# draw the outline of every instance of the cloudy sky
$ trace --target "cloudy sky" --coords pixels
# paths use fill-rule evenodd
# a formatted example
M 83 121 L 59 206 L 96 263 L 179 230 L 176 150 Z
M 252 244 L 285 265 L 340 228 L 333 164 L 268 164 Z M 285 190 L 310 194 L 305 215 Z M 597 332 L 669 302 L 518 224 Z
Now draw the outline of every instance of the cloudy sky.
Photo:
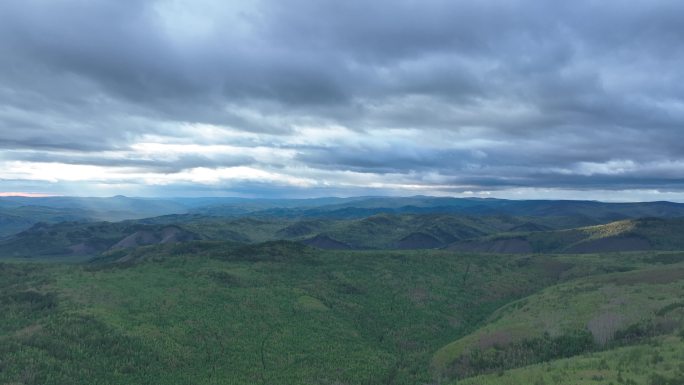
M 477 0 L 287 0 L 1 0 L 0 5 L 0 193 L 15 192 L 77 195 L 198 196 L 219 195 L 277 197 L 283 196 L 416 195 L 491 196 L 513 198 L 580 198 L 608 200 L 684 200 L 684 1 L 589 1 Z

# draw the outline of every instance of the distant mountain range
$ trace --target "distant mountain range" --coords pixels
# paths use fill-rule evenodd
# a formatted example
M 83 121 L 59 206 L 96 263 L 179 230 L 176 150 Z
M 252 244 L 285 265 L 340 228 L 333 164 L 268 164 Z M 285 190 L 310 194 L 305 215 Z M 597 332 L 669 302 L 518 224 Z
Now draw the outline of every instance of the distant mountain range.
M 121 196 L 107 198 L 53 197 L 30 198 L 26 197 L 0 197 L 0 239 L 27 229 L 37 223 L 58 223 L 68 221 L 86 222 L 91 221 L 118 221 L 130 219 L 136 219 L 175 213 L 187 213 L 187 208 L 181 204 L 171 201 L 160 199 L 129 198 Z
M 111 250 L 136 248 L 141 246 L 202 240 L 248 244 L 279 240 L 297 241 L 320 249 L 352 250 L 445 249 L 470 253 L 589 253 L 684 249 L 684 218 L 652 218 L 623 220 L 602 225 L 567 228 L 567 221 L 563 218 L 508 217 L 504 216 L 483 217 L 440 214 L 381 214 L 361 219 L 291 219 L 221 218 L 192 215 L 176 215 L 120 222 L 64 222 L 56 224 L 39 223 L 26 230 L 0 241 L 0 257 L 31 257 L 46 258 L 70 256 L 92 257 Z
M 561 201 L 426 197 L 367 197 L 300 199 L 191 198 L 132 198 L 117 196 L 108 198 L 51 197 L 40 198 L 0 197 L 0 240 L 0 256 L 74 254 L 99 253 L 134 234 L 133 226 L 147 226 L 152 233 L 135 239 L 165 239 L 156 233 L 164 226 L 174 226 L 197 236 L 181 236 L 178 241 L 201 239 L 250 243 L 281 239 L 299 241 L 315 247 L 331 249 L 410 249 L 447 248 L 475 252 L 577 252 L 670 249 L 681 246 L 672 240 L 681 236 L 680 218 L 684 218 L 684 204 L 668 202 L 610 203 L 591 201 Z M 68 235 L 79 231 L 90 232 L 94 242 Z M 34 239 L 36 229 L 43 231 L 40 242 Z M 48 240 L 60 233 L 55 244 Z M 98 228 L 97 233 L 85 229 Z
M 620 219 L 646 217 L 677 217 L 684 216 L 684 204 L 668 202 L 609 203 L 594 201 L 547 200 L 515 200 L 416 196 L 414 197 L 380 197 L 330 198 L 337 201 L 332 202 L 327 199 L 313 200 L 249 200 L 229 203 L 217 201 L 208 205 L 189 208 L 189 212 L 217 216 L 236 216 L 245 215 L 265 217 L 292 218 L 361 218 L 381 213 L 412 214 L 438 213 L 443 214 L 484 215 L 489 216 L 495 215 L 559 217 L 586 217 L 602 223 Z

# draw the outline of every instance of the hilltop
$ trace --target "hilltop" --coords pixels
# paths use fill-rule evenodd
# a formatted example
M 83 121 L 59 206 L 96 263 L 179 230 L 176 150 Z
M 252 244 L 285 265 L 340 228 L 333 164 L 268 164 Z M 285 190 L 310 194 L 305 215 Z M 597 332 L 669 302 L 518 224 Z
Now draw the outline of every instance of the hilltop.
M 625 220 L 599 225 L 563 230 L 514 233 L 502 234 L 452 243 L 448 248 L 452 250 L 475 252 L 524 253 L 592 253 L 638 251 L 649 250 L 684 250 L 684 219 L 642 218 Z
M 16 235 L 0 242 L 0 256 L 4 257 L 25 258 L 45 258 L 61 256 L 79 256 L 92 257 L 109 250 L 133 248 L 146 245 L 183 242 L 200 239 L 199 236 L 176 225 L 147 225 L 124 222 L 119 223 L 99 222 L 80 223 L 76 222 L 64 222 L 57 224 L 38 223 Z

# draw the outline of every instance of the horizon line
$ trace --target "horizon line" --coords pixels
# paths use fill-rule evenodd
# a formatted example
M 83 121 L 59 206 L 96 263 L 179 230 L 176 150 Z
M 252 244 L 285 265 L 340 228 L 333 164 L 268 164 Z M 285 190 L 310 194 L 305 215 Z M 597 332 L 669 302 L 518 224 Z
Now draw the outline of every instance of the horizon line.
M 303 201 L 319 199 L 344 199 L 365 198 L 369 199 L 374 198 L 392 199 L 409 198 L 427 198 L 450 199 L 477 200 L 531 201 L 556 201 L 579 202 L 596 202 L 613 204 L 628 203 L 665 203 L 684 204 L 684 202 L 665 200 L 640 201 L 636 200 L 623 200 L 609 201 L 597 199 L 529 198 L 522 198 L 518 199 L 510 198 L 484 197 L 441 196 L 433 195 L 370 195 L 336 196 L 332 195 L 326 196 L 300 198 L 282 197 L 255 197 L 233 196 L 228 195 L 222 196 L 131 196 L 121 194 L 105 196 L 70 195 L 46 193 L 20 192 L 0 192 L 0 198 L 36 198 L 34 199 L 59 197 L 68 198 L 101 199 L 123 198 L 134 199 L 151 199 L 166 200 L 189 199 L 229 199 L 252 200 L 299 200 Z

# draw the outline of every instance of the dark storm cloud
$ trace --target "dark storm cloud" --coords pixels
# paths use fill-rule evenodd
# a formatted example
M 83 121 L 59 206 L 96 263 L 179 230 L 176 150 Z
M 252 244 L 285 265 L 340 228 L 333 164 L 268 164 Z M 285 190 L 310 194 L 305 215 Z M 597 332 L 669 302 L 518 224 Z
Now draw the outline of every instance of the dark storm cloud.
M 447 171 L 462 168 L 464 164 L 479 156 L 469 151 L 441 150 L 434 150 L 418 148 L 410 148 L 406 146 L 385 146 L 381 147 L 367 147 L 349 148 L 345 147 L 325 148 L 315 148 L 301 149 L 296 159 L 311 166 L 335 170 L 345 169 L 357 172 L 374 173 L 398 173 L 414 171 L 425 171 L 438 170 Z
M 396 176 L 404 184 L 451 184 L 491 190 L 510 187 L 630 189 L 682 189 L 684 142 L 684 3 L 676 1 L 601 1 L 546 2 L 530 0 L 492 1 L 316 1 L 310 0 L 242 2 L 200 1 L 147 1 L 5 0 L 0 5 L 0 160 L 127 167 L 161 173 L 174 173 L 198 167 L 215 168 L 249 165 L 266 170 L 295 169 L 313 173 L 348 172 Z M 185 153 L 170 160 L 135 154 L 135 143 L 154 141 L 245 146 L 245 154 L 221 157 Z M 302 127 L 344 128 L 346 137 L 302 139 Z M 256 147 L 295 151 L 293 157 L 266 161 L 247 151 Z M 186 126 L 205 123 L 232 134 L 201 134 Z M 121 156 L 99 157 L 97 151 L 120 151 Z

